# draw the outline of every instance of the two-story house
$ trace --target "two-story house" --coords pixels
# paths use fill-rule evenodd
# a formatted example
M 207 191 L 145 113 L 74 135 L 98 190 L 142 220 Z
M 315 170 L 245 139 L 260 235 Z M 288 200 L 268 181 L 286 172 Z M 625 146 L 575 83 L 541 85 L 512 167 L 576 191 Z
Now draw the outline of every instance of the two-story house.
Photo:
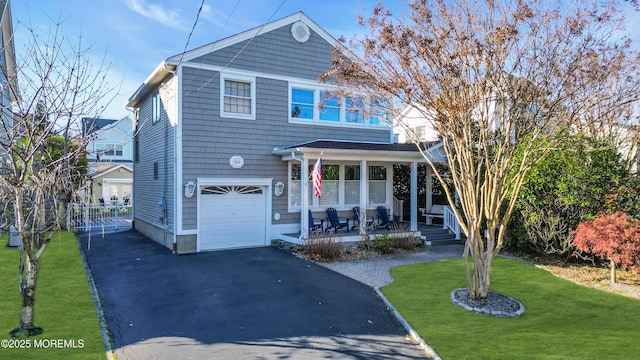
M 133 134 L 131 117 L 127 116 L 119 120 L 96 118 L 82 118 L 82 125 L 83 136 L 88 140 L 86 149 L 88 162 L 87 181 L 84 199 L 89 202 L 98 204 L 101 198 L 105 204 L 114 201 L 121 203 L 126 202 L 131 202 L 133 178 Z
M 371 100 L 366 98 L 336 98 L 331 92 L 336 86 L 318 80 L 319 76 L 330 69 L 334 49 L 339 48 L 339 42 L 303 13 L 297 13 L 169 58 L 161 62 L 131 97 L 127 105 L 134 113 L 134 227 L 142 233 L 178 253 L 269 245 L 272 238 L 298 242 L 307 236 L 309 225 L 308 210 L 321 219 L 328 207 L 336 208 L 342 217 L 351 217 L 354 205 L 374 214 L 379 205 L 393 211 L 393 164 L 408 164 L 411 169 L 411 230 L 417 230 L 416 184 L 418 163 L 425 161 L 414 144 L 394 144 L 392 128 L 383 114 L 360 110 L 358 105 Z M 321 155 L 322 159 L 322 196 L 315 197 L 310 176 L 314 165 Z M 359 240 L 358 230 L 351 230 L 354 239 Z M 345 50 L 344 55 L 355 59 L 354 55 Z
M 11 105 L 16 100 L 18 95 L 17 74 L 13 31 L 10 2 L 6 0 L 0 0 L 0 38 L 2 47 L 0 51 L 0 110 L 0 123 L 0 141 L 7 140 L 5 129 L 11 129 L 13 121 L 11 109 Z M 4 163 L 4 156 L 2 148 L 0 148 L 0 171 L 2 171 L 2 166 Z

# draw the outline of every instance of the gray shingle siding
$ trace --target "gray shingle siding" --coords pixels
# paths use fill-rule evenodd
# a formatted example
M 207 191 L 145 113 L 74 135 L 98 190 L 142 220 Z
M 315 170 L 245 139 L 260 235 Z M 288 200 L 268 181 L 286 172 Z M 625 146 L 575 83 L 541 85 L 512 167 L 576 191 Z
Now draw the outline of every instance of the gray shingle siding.
M 273 183 L 281 181 L 288 185 L 288 163 L 272 153 L 273 148 L 303 143 L 319 139 L 328 139 L 350 141 L 389 142 L 391 129 L 379 127 L 341 127 L 332 125 L 289 123 L 289 83 L 286 79 L 315 82 L 321 74 L 329 68 L 333 52 L 333 46 L 313 30 L 307 42 L 299 43 L 291 36 L 291 24 L 254 38 L 246 48 L 247 40 L 182 63 L 177 72 L 180 76 L 180 82 L 170 75 L 167 81 L 175 85 L 173 94 L 181 96 L 180 109 L 174 106 L 178 103 L 170 102 L 167 115 L 163 106 L 160 121 L 152 125 L 152 95 L 140 103 L 138 121 L 138 138 L 140 152 L 134 166 L 134 218 L 159 227 L 163 225 L 159 202 L 166 193 L 169 232 L 192 231 L 197 229 L 197 195 L 189 199 L 183 197 L 183 188 L 176 188 L 174 166 L 181 166 L 182 175 L 176 184 L 185 184 L 198 178 L 273 178 Z M 219 66 L 235 73 L 249 72 L 260 75 L 255 78 L 255 119 L 220 117 L 220 73 L 197 67 L 201 64 Z M 272 200 L 272 213 L 280 213 L 281 217 L 277 224 L 299 224 L 300 212 L 288 213 L 288 186 L 283 194 L 280 198 L 268 193 Z M 182 228 L 175 231 L 174 203 L 181 200 Z M 174 111 L 182 134 L 181 150 L 175 151 L 176 128 L 172 124 Z M 243 156 L 245 165 L 237 170 L 229 165 L 230 158 L 237 155 Z M 159 164 L 159 179 L 153 180 L 154 162 Z
M 379 142 L 389 142 L 389 129 L 345 129 L 314 124 L 289 124 L 288 81 L 260 77 L 256 78 L 256 119 L 252 120 L 220 117 L 220 82 L 216 72 L 186 67 L 183 70 L 183 110 L 182 114 L 183 156 L 183 184 L 198 177 L 266 177 L 287 183 L 288 175 L 287 163 L 282 161 L 280 157 L 271 154 L 273 148 L 319 139 L 360 140 Z M 192 199 L 183 199 L 183 230 L 197 229 L 197 202 Z M 286 193 L 282 196 L 273 198 L 273 212 L 282 213 L 281 224 L 299 222 L 299 214 L 288 214 Z M 234 169 L 229 164 L 229 158 L 235 155 L 241 155 L 246 162 L 242 169 Z M 206 81 L 210 82 L 199 90 L 194 91 L 204 85 Z
M 226 67 L 235 56 L 243 49 L 247 42 L 252 41 L 233 61 L 230 68 L 260 72 L 284 76 L 288 76 L 315 81 L 320 74 L 330 69 L 333 48 L 328 42 L 312 30 L 308 41 L 301 43 L 297 42 L 291 35 L 291 25 L 257 36 L 252 40 L 244 41 L 193 60 L 193 62 Z
M 162 226 L 163 222 L 160 218 L 162 214 L 159 204 L 161 197 L 166 196 L 169 231 L 173 232 L 174 209 L 174 198 L 173 191 L 175 158 L 174 153 L 174 128 L 170 125 L 163 105 L 160 120 L 153 125 L 152 120 L 152 101 L 150 96 L 140 106 L 136 128 L 139 144 L 138 162 L 134 162 L 134 218 L 139 219 L 158 226 Z M 158 179 L 154 179 L 154 165 L 157 161 L 158 165 Z

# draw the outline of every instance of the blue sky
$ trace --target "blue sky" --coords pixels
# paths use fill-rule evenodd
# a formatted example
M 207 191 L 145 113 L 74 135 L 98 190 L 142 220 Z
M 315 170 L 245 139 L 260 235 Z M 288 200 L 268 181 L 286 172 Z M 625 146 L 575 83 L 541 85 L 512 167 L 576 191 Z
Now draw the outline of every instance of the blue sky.
M 112 86 L 120 88 L 120 93 L 105 111 L 103 117 L 117 119 L 130 114 L 123 104 L 161 61 L 183 51 L 202 0 L 15 0 L 11 2 L 18 60 L 27 37 L 27 28 L 32 27 L 37 32 L 46 34 L 60 17 L 64 32 L 73 40 L 82 34 L 83 44 L 92 46 L 91 55 L 95 61 L 101 61 L 104 55 L 110 66 L 109 76 Z M 342 36 L 349 39 L 362 30 L 356 23 L 357 14 L 368 16 L 375 5 L 376 0 L 284 0 L 258 0 L 206 0 L 189 44 L 189 50 L 260 25 L 270 19 L 275 20 L 300 11 L 305 13 L 336 38 Z M 626 15 L 631 19 L 628 30 L 635 42 L 640 44 L 640 14 L 630 10 Z M 398 0 L 387 0 L 383 3 L 398 7 Z

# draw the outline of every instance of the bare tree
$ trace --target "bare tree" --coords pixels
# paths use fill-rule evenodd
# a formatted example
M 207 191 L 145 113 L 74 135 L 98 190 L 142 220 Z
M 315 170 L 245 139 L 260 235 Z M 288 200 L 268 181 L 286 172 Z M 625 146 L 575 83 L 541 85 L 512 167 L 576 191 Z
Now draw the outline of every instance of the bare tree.
M 55 23 L 46 38 L 39 35 L 31 29 L 29 41 L 17 62 L 17 79 L 9 79 L 8 86 L 18 100 L 13 106 L 3 108 L 2 112 L 6 117 L 0 130 L 5 134 L 0 139 L 0 151 L 4 154 L 0 176 L 0 202 L 10 205 L 10 216 L 22 239 L 19 266 L 19 287 L 22 297 L 22 309 L 19 328 L 11 333 L 15 336 L 29 336 L 42 331 L 34 325 L 35 292 L 41 257 L 54 233 L 63 227 L 66 211 L 66 204 L 77 185 L 82 174 L 78 165 L 85 152 L 85 142 L 79 131 L 79 119 L 84 116 L 96 116 L 110 91 L 106 80 L 107 66 L 103 63 L 96 67 L 92 65 L 90 47 L 83 47 L 80 37 L 75 41 L 65 36 L 60 23 Z M 12 84 L 19 84 L 16 89 Z
M 441 135 L 448 166 L 446 173 L 432 162 L 428 154 L 423 154 L 441 184 L 452 184 L 459 197 L 460 208 L 454 207 L 454 193 L 445 185 L 446 196 L 467 236 L 463 261 L 471 298 L 485 298 L 489 292 L 491 263 L 502 247 L 506 228 L 521 187 L 530 168 L 552 150 L 560 134 L 586 121 L 603 120 L 599 114 L 613 114 L 620 106 L 638 101 L 638 55 L 630 49 L 630 41 L 620 35 L 623 22 L 615 2 L 571 3 L 522 0 L 518 1 L 500 0 L 471 1 L 417 0 L 410 3 L 407 15 L 396 19 L 388 8 L 378 3 L 369 20 L 359 19 L 370 31 L 368 35 L 351 41 L 350 48 L 361 56 L 362 61 L 355 61 L 336 53 L 332 70 L 322 77 L 335 81 L 348 91 L 371 88 L 373 93 L 413 106 L 422 112 L 426 122 Z M 597 102 L 583 100 L 592 98 L 608 100 Z M 467 260 L 470 255 L 473 259 L 471 269 Z

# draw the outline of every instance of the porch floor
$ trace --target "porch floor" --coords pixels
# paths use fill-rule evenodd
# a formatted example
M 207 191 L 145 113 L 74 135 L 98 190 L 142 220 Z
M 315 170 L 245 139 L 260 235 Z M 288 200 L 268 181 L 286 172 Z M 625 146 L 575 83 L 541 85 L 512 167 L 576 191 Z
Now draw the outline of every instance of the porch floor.
M 417 223 L 417 230 L 414 235 L 425 240 L 427 245 L 460 243 L 461 240 L 455 240 L 455 235 L 449 234 L 447 230 L 443 229 L 442 225 L 435 224 L 433 225 L 429 225 L 422 223 Z M 344 231 L 339 231 L 342 237 L 342 241 L 347 242 L 352 242 L 361 241 L 361 237 L 357 229 L 353 229 L 348 232 Z M 300 237 L 300 232 L 296 233 L 282 234 L 281 240 L 297 244 L 301 244 Z M 390 232 L 390 231 L 384 228 L 377 228 L 370 233 L 371 236 L 379 235 Z M 401 226 L 409 228 L 409 222 L 403 222 Z

